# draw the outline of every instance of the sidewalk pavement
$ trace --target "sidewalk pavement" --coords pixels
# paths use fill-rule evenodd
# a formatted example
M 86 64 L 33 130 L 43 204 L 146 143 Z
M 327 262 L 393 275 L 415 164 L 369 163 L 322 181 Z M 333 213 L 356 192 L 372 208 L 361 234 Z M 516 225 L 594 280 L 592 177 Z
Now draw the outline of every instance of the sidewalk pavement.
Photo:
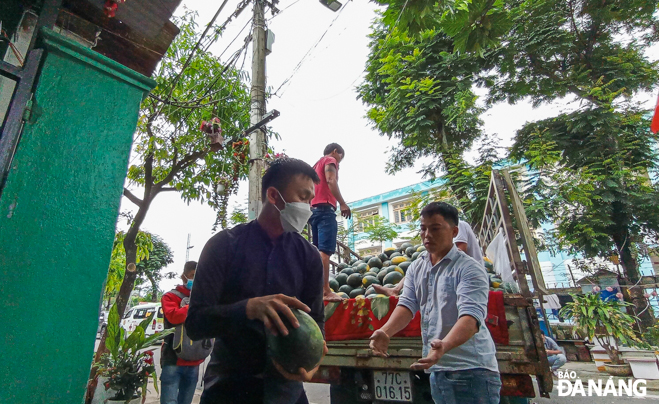
M 570 361 L 560 368 L 558 372 L 574 371 L 576 374 L 576 378 L 581 379 L 583 383 L 589 380 L 596 380 L 601 379 L 604 383 L 611 377 L 617 387 L 619 379 L 627 380 L 633 377 L 621 378 L 612 376 L 605 372 L 600 372 L 598 371 L 594 362 L 584 362 Z M 659 380 L 647 380 L 646 386 L 648 391 L 659 391 Z M 557 379 L 555 376 L 554 378 L 555 382 Z

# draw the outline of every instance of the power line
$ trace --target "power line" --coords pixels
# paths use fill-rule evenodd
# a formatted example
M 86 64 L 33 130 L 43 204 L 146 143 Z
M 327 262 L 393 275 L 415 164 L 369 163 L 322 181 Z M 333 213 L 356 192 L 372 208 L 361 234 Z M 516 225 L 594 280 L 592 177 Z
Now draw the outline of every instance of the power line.
M 271 21 L 283 12 L 299 2 L 301 0 L 297 0 L 293 2 L 293 3 L 281 10 L 276 14 L 266 21 L 270 22 Z
M 242 33 L 248 25 L 252 22 L 252 18 L 250 18 L 243 27 L 234 38 L 227 46 L 223 52 L 217 57 L 220 58 L 223 56 L 223 55 L 235 41 Z
M 295 67 L 292 72 L 290 76 L 286 79 L 282 83 L 273 94 L 281 97 L 283 93 L 279 95 L 276 95 L 282 87 L 291 81 L 294 76 L 300 69 L 304 62 L 314 49 L 316 49 L 329 30 L 337 20 L 350 2 L 349 0 L 341 9 L 336 16 L 331 22 L 327 28 L 316 42 L 305 54 L 300 61 Z

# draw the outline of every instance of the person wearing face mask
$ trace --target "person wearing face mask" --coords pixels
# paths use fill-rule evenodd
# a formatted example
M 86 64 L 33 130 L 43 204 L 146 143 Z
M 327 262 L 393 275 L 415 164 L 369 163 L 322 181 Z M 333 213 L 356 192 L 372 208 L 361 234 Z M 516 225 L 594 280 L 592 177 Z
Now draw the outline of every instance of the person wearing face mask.
M 179 358 L 174 350 L 174 335 L 170 334 L 164 339 L 161 351 L 161 395 L 160 400 L 161 404 L 190 404 L 193 399 L 199 373 L 199 366 L 204 360 L 188 361 Z M 161 299 L 161 303 L 163 311 L 165 329 L 172 328 L 184 322 L 188 313 L 190 292 L 192 288 L 198 262 L 190 261 L 185 263 L 183 272 L 181 276 L 182 284 L 177 286 L 173 291 L 165 293 Z
M 200 256 L 185 327 L 191 339 L 215 338 L 215 344 L 204 377 L 204 388 L 201 404 L 308 404 L 302 382 L 309 381 L 317 369 L 308 372 L 302 369 L 296 374 L 284 374 L 277 371 L 276 366 L 267 356 L 266 333 L 287 335 L 288 331 L 282 319 L 287 319 L 293 327 L 300 327 L 290 308 L 296 308 L 309 313 L 324 331 L 323 268 L 318 250 L 299 234 L 311 215 L 310 203 L 314 196 L 314 184 L 319 182 L 318 174 L 306 163 L 298 159 L 285 158 L 273 161 L 262 179 L 262 211 L 256 220 L 219 232 L 207 242 Z
M 324 300 L 329 301 L 340 301 L 341 297 L 330 289 L 329 282 L 329 263 L 331 255 L 335 254 L 338 228 L 336 213 L 337 203 L 342 216 L 349 220 L 351 216 L 351 210 L 345 202 L 339 189 L 338 182 L 338 174 L 339 164 L 343 159 L 345 155 L 344 149 L 336 143 L 331 143 L 325 147 L 323 157 L 313 166 L 321 181 L 315 186 L 315 196 L 311 203 L 313 213 L 309 223 L 312 229 L 313 244 L 319 249 L 323 263 L 324 271 Z

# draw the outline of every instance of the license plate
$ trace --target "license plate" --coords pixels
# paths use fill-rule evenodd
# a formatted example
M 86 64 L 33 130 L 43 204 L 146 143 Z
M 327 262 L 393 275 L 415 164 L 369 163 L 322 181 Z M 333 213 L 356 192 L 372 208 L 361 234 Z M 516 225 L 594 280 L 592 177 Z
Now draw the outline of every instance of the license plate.
M 410 373 L 408 372 L 382 371 L 373 371 L 374 383 L 374 392 L 376 400 L 387 401 L 393 401 L 412 402 L 412 387 Z

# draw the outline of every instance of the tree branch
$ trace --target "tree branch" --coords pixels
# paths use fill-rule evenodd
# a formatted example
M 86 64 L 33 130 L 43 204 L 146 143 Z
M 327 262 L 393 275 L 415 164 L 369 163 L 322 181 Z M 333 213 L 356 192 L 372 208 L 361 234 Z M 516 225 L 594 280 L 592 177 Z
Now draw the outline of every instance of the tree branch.
M 178 173 L 182 170 L 186 168 L 200 158 L 204 157 L 209 151 L 208 149 L 199 151 L 186 155 L 183 159 L 181 159 L 178 163 L 172 167 L 170 171 L 165 178 L 154 185 L 156 187 L 162 189 L 163 186 L 171 182 Z
M 132 202 L 139 207 L 141 207 L 143 203 L 143 201 L 137 197 L 131 192 L 128 189 L 124 188 L 123 195 L 125 196 Z
M 164 187 L 159 189 L 161 190 L 159 191 L 164 192 L 173 191 L 177 191 L 177 189 L 173 187 Z

